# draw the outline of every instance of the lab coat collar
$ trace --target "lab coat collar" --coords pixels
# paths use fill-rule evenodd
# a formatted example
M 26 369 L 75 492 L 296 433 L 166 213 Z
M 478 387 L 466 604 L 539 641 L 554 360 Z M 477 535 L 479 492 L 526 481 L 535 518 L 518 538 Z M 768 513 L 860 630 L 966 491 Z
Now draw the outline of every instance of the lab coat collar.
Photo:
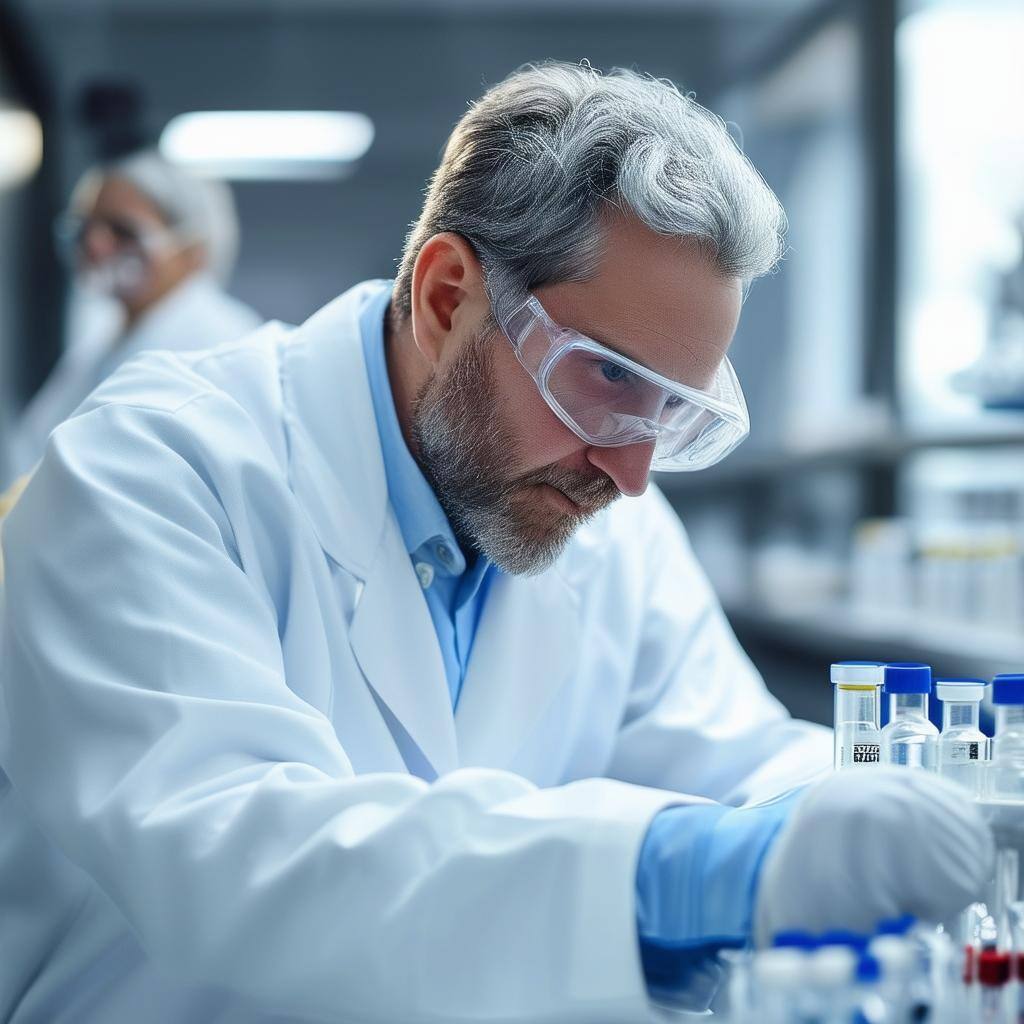
M 283 415 L 289 438 L 291 483 L 309 517 L 322 547 L 335 562 L 365 581 L 381 541 L 387 503 L 386 478 L 359 333 L 362 310 L 387 282 L 368 281 L 349 289 L 292 332 L 282 354 Z
M 465 562 L 445 513 L 424 474 L 407 446 L 395 405 L 388 372 L 383 327 L 384 313 L 393 290 L 388 286 L 379 293 L 366 305 L 360 322 L 364 357 L 384 463 L 388 493 L 410 556 L 425 546 L 440 539 L 447 543 L 461 565 L 454 574 L 460 575 L 465 569 Z
M 290 470 L 293 489 L 308 515 L 323 549 L 335 562 L 363 582 L 349 628 L 351 647 L 370 688 L 397 719 L 409 737 L 395 737 L 401 748 L 410 739 L 439 776 L 458 766 L 454 723 L 442 656 L 428 609 L 393 512 L 388 503 L 385 472 L 360 335 L 360 315 L 389 282 L 369 281 L 351 288 L 294 331 L 284 348 L 282 380 L 285 418 L 290 447 Z M 416 759 L 405 758 L 410 768 Z

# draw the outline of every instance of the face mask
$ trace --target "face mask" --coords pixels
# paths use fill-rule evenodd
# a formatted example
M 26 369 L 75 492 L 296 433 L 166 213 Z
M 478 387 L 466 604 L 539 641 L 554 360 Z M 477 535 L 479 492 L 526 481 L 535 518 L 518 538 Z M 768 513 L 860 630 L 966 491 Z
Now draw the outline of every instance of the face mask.
M 136 253 L 123 253 L 111 257 L 98 264 L 82 269 L 79 274 L 79 280 L 83 289 L 124 301 L 130 301 L 144 291 L 149 275 L 149 267 L 144 257 Z

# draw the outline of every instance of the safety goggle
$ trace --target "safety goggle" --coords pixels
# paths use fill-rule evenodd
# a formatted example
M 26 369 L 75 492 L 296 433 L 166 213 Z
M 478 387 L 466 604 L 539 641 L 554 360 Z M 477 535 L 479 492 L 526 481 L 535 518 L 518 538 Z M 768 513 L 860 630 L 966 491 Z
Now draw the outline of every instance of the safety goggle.
M 168 229 L 144 226 L 126 218 L 110 216 L 92 216 L 84 217 L 74 213 L 67 212 L 58 217 L 53 228 L 58 249 L 68 262 L 74 262 L 83 250 L 88 233 L 97 228 L 108 232 L 119 248 L 132 248 L 148 254 L 178 245 L 175 234 Z
M 533 295 L 498 321 L 500 326 L 553 412 L 582 440 L 595 446 L 612 447 L 655 441 L 651 469 L 659 471 L 697 471 L 717 463 L 737 447 L 749 433 L 749 416 L 735 371 L 724 357 L 706 391 L 673 381 L 579 333 L 556 324 Z

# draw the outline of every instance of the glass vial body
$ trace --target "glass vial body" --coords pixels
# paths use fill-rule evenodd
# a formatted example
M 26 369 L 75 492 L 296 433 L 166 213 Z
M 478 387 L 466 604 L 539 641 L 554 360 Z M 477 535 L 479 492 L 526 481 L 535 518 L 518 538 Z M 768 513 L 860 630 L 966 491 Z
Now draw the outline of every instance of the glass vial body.
M 834 766 L 836 770 L 878 764 L 880 759 L 880 743 L 878 687 L 871 685 L 851 685 L 837 684 L 834 688 Z
M 995 708 L 995 733 L 992 744 L 991 762 L 989 769 L 989 794 L 997 799 L 1024 800 L 1024 705 L 997 704 Z
M 893 693 L 889 695 L 890 701 L 890 721 L 881 731 L 882 763 L 936 771 L 938 766 L 938 745 L 939 731 L 928 719 L 928 693 Z
M 984 782 L 984 768 L 989 756 L 989 740 L 979 728 L 980 714 L 979 702 L 943 700 L 943 726 L 938 743 L 938 770 L 941 775 L 962 785 L 975 795 L 981 795 Z

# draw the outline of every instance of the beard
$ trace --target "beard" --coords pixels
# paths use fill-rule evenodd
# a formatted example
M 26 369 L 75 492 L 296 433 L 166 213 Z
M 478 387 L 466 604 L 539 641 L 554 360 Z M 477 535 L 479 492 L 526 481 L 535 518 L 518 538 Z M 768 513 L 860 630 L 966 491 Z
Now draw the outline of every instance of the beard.
M 462 546 L 488 558 L 504 571 L 514 575 L 535 575 L 545 570 L 556 560 L 577 528 L 621 495 L 613 480 L 598 470 L 589 475 L 553 465 L 516 476 L 508 471 L 519 460 L 519 447 L 499 418 L 500 398 L 492 370 L 493 324 L 486 325 L 470 340 L 444 378 L 436 373 L 421 387 L 413 405 L 411 433 L 420 465 Z M 579 513 L 560 511 L 535 490 L 543 483 L 555 488 L 579 507 Z

